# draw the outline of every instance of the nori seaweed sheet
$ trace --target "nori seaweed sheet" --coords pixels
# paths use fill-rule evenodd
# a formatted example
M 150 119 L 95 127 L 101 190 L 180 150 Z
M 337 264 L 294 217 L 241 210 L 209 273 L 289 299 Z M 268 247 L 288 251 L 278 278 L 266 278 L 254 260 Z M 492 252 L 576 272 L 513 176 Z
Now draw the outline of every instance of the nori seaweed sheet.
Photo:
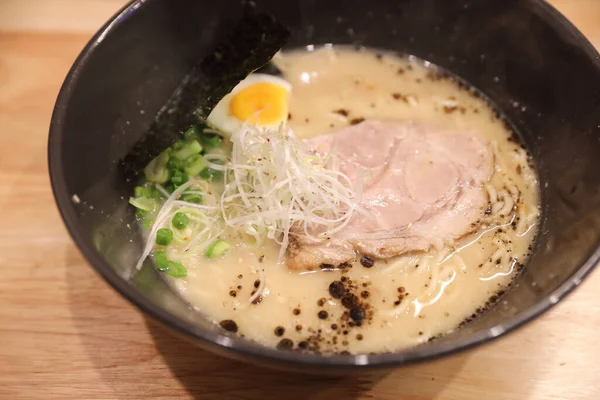
M 183 80 L 178 88 L 158 114 L 148 131 L 133 147 L 120 163 L 121 171 L 126 178 L 133 179 L 153 158 L 180 138 L 182 133 L 193 126 L 203 124 L 215 105 L 240 82 L 252 72 L 268 64 L 272 58 L 287 42 L 290 36 L 289 30 L 269 15 L 246 12 L 227 40 L 217 46 L 211 54 L 197 63 Z

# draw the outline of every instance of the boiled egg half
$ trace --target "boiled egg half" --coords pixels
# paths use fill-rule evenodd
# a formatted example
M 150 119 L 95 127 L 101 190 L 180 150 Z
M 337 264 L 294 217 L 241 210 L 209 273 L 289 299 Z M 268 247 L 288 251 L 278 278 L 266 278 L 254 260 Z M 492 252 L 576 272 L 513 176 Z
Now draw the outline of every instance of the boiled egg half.
M 255 73 L 250 75 L 242 81 L 227 95 L 220 101 L 207 118 L 207 123 L 227 137 L 231 137 L 233 133 L 240 130 L 244 124 L 262 127 L 275 127 L 288 120 L 288 99 L 292 86 L 282 78 L 271 75 Z

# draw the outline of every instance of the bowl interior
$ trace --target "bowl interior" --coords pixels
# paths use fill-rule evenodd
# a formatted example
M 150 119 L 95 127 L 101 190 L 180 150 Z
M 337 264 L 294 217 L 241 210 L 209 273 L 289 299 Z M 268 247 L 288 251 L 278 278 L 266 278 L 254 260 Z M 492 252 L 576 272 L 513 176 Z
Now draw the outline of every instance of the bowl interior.
M 456 332 L 418 348 L 392 354 L 324 357 L 275 351 L 225 334 L 191 310 L 162 282 L 151 267 L 132 277 L 130 271 L 141 251 L 141 240 L 127 201 L 135 182 L 125 176 L 118 164 L 147 131 L 153 119 L 195 62 L 208 54 L 218 40 L 224 38 L 243 14 L 244 4 L 236 0 L 206 1 L 176 1 L 148 0 L 130 5 L 95 37 L 76 62 L 60 94 L 52 123 L 49 148 L 51 178 L 59 207 L 73 238 L 94 267 L 119 291 L 153 317 L 215 351 L 255 361 L 310 366 L 396 365 L 451 352 L 493 338 L 541 313 L 579 283 L 599 258 L 600 226 L 600 104 L 600 72 L 597 52 L 575 29 L 544 1 L 513 2 L 456 0 L 381 0 L 376 2 L 319 0 L 254 0 L 255 10 L 273 15 L 293 32 L 289 47 L 328 43 L 360 45 L 411 54 L 432 62 L 465 79 L 485 94 L 508 119 L 531 151 L 541 182 L 543 213 L 539 237 L 525 271 L 494 308 Z M 75 193 L 82 203 L 71 201 Z

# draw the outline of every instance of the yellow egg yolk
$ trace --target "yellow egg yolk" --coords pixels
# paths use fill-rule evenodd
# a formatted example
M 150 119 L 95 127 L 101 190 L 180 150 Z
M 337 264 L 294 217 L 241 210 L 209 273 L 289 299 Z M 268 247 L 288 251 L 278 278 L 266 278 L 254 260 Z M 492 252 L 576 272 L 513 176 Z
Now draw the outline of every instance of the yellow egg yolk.
M 288 108 L 287 105 L 287 90 L 281 86 L 270 83 L 263 82 L 251 85 L 236 93 L 230 103 L 230 113 L 239 120 L 252 125 L 267 126 L 276 125 L 287 119 Z

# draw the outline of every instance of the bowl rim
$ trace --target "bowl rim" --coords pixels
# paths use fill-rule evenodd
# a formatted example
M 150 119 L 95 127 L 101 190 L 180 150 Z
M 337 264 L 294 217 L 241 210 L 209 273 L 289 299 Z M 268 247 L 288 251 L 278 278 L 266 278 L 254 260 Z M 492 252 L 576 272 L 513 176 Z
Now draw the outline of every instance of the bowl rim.
M 486 330 L 447 342 L 403 350 L 398 352 L 368 355 L 338 355 L 326 356 L 282 351 L 252 343 L 246 340 L 230 337 L 226 334 L 208 332 L 171 314 L 155 305 L 138 292 L 112 268 L 85 237 L 82 227 L 78 223 L 77 213 L 67 189 L 61 162 L 65 121 L 74 87 L 90 56 L 112 30 L 145 4 L 155 0 L 133 0 L 116 13 L 88 42 L 71 67 L 59 92 L 51 119 L 48 143 L 48 167 L 54 198 L 64 223 L 73 241 L 96 272 L 127 300 L 152 318 L 187 338 L 197 342 L 205 348 L 228 354 L 233 357 L 250 359 L 264 365 L 286 365 L 304 369 L 333 367 L 337 370 L 387 368 L 413 364 L 443 357 L 486 343 L 515 330 L 547 311 L 575 289 L 600 261 L 600 246 L 595 250 L 570 278 L 561 284 L 558 288 L 529 308 Z M 562 35 L 570 36 L 592 61 L 600 59 L 600 54 L 584 35 L 564 16 L 544 0 L 530 0 L 541 12 L 546 13 L 546 21 Z

